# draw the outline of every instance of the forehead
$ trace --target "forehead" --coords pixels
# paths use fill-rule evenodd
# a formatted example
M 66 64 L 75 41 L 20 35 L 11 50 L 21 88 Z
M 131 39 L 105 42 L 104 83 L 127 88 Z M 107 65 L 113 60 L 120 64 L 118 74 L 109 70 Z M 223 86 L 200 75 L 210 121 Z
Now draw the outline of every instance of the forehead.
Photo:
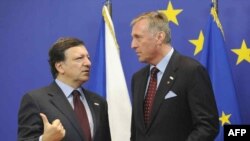
M 133 25 L 132 30 L 132 35 L 139 33 L 148 31 L 148 20 L 146 19 L 142 19 L 138 21 Z
M 77 45 L 79 46 L 75 46 L 70 48 L 65 51 L 65 56 L 69 56 L 84 55 L 88 55 L 88 52 L 85 46 L 81 45 Z

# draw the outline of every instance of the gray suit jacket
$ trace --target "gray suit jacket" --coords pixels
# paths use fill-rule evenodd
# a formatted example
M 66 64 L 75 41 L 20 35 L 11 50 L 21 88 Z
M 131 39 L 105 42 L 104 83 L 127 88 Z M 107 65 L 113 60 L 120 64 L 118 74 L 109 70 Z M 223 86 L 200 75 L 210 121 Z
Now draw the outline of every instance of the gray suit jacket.
M 54 81 L 52 84 L 46 87 L 30 92 L 23 96 L 23 98 L 21 102 L 19 111 L 18 116 L 18 141 L 38 141 L 39 137 L 43 134 L 43 123 L 40 117 L 39 113 L 44 113 L 47 117 L 50 123 L 56 119 L 60 119 L 66 131 L 66 134 L 62 141 L 85 141 L 85 139 L 80 126 L 77 121 L 77 119 L 73 110 L 65 95 L 64 95 L 62 91 Z M 94 127 L 94 134 L 93 141 L 110 141 L 110 134 L 108 117 L 107 110 L 107 105 L 106 101 L 99 96 L 89 91 L 83 89 L 83 91 L 87 100 L 93 117 Z M 100 103 L 96 104 L 93 103 Z
M 175 51 L 172 56 L 162 78 L 157 90 L 152 112 L 152 118 L 149 124 L 149 126 L 145 127 L 143 115 L 143 104 L 147 82 L 150 69 L 149 65 L 143 68 L 133 75 L 131 88 L 133 105 L 131 132 L 131 141 L 210 141 L 214 140 L 218 132 L 219 127 L 218 114 L 211 84 L 208 74 L 204 68 L 196 61 L 190 58 L 181 55 Z

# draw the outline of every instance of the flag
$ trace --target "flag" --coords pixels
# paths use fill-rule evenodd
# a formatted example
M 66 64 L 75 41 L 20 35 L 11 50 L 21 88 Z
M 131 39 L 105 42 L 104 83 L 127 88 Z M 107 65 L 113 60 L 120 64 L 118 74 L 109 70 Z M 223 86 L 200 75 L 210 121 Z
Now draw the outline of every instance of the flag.
M 99 37 L 98 45 L 92 67 L 93 69 L 91 73 L 91 78 L 89 82 L 89 89 L 90 89 L 105 97 L 108 103 L 108 109 L 111 137 L 113 141 L 126 141 L 130 140 L 131 111 L 131 106 L 130 99 L 120 58 L 119 47 L 115 35 L 114 27 L 111 19 L 110 15 L 106 6 L 104 6 L 102 13 L 102 19 Z
M 240 124 L 241 122 L 238 105 L 235 88 L 234 85 L 229 64 L 228 61 L 223 32 L 218 16 L 214 7 L 212 7 L 205 33 L 205 40 L 203 48 L 201 55 L 200 61 L 207 69 L 211 79 L 215 96 L 216 101 L 219 114 L 220 127 L 220 131 L 216 139 L 218 141 L 223 141 L 224 135 L 223 129 L 224 130 L 223 126 L 226 124 Z

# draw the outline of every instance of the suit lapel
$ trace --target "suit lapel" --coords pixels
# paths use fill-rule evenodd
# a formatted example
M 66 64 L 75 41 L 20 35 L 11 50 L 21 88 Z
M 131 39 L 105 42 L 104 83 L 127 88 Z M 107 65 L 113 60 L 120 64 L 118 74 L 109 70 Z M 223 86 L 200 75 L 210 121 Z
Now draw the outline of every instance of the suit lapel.
M 99 101 L 95 100 L 95 98 L 91 96 L 90 92 L 84 89 L 82 89 L 85 95 L 85 97 L 87 100 L 92 116 L 93 120 L 94 127 L 93 128 L 93 134 L 94 136 L 97 130 L 98 125 L 99 127 L 99 122 L 98 117 L 100 117 L 100 109 L 99 105 L 100 107 L 99 103 L 100 105 Z M 93 135 L 93 141 L 94 139 L 95 135 L 94 137 Z
M 178 68 L 177 68 L 179 60 L 178 62 L 179 55 L 175 50 L 174 52 L 169 62 L 169 63 L 166 68 L 160 83 L 157 90 L 156 94 L 152 111 L 152 120 L 150 121 L 148 129 L 150 128 L 152 122 L 154 122 L 154 120 L 156 117 L 157 113 L 159 110 L 161 105 L 164 100 L 164 98 L 167 92 L 170 90 L 174 83 L 176 78 L 176 72 Z
M 140 80 L 139 81 L 141 82 L 136 83 L 139 85 L 135 87 L 138 88 L 139 88 L 137 93 L 139 94 L 137 96 L 136 94 L 138 100 L 135 101 L 140 101 L 137 104 L 136 108 L 138 111 L 138 115 L 140 116 L 138 121 L 140 122 L 141 127 L 145 129 L 146 127 L 145 128 L 144 115 L 144 111 L 143 107 L 144 105 L 145 91 L 146 89 L 149 72 L 150 66 L 148 65 L 142 72 L 140 77 L 139 75 Z
M 63 113 L 72 124 L 74 128 L 75 128 L 82 138 L 82 140 L 84 140 L 84 136 L 82 132 L 81 127 L 80 127 L 74 112 L 70 104 L 62 91 L 56 83 L 55 82 L 50 85 L 51 91 L 47 94 L 49 95 L 53 98 L 51 98 L 51 103 L 60 111 Z

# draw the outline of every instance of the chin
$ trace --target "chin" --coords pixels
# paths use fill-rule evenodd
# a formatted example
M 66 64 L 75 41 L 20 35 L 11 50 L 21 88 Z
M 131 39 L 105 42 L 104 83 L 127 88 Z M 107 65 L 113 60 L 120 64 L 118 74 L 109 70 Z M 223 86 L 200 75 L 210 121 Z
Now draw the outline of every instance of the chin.
M 85 76 L 81 78 L 79 79 L 84 83 L 89 80 L 89 76 Z
M 146 62 L 144 59 L 140 58 L 139 57 L 139 62 L 144 63 Z
M 89 77 L 85 78 L 82 80 L 85 82 L 89 80 Z

